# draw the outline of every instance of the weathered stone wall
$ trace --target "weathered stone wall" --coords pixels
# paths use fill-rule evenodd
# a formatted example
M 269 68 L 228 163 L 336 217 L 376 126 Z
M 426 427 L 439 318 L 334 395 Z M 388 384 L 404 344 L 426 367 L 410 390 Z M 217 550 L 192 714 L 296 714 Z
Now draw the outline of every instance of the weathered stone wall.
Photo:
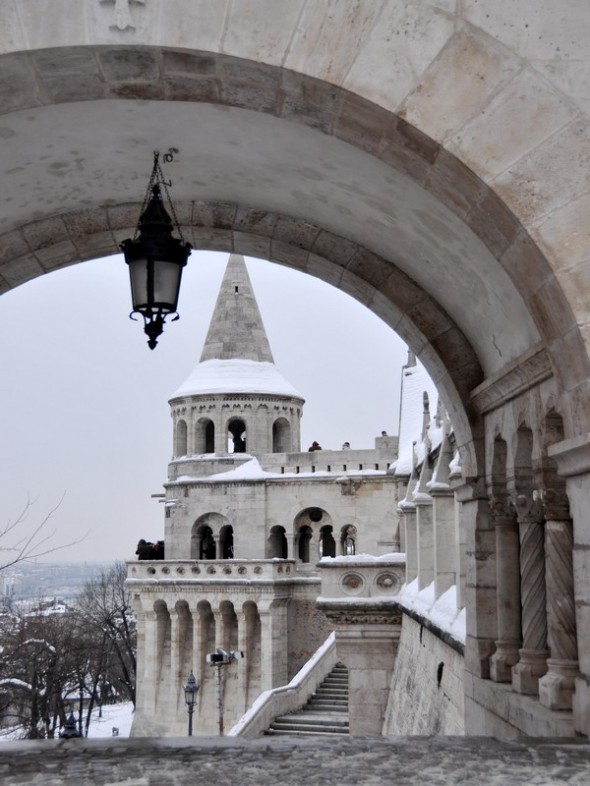
M 388 786 L 392 783 L 441 786 L 457 782 L 457 772 L 461 772 L 463 786 L 476 786 L 491 782 L 487 776 L 492 770 L 494 784 L 586 784 L 590 775 L 590 746 L 580 741 L 559 742 L 531 740 L 506 743 L 493 738 L 418 738 L 389 740 L 358 738 L 265 738 L 255 740 L 232 738 L 185 739 L 34 741 L 3 743 L 0 749 L 0 778 L 3 786 L 57 786 L 63 784 L 91 784 L 95 786 L 185 786 L 189 784 L 214 784 L 218 786 L 263 786 L 279 784 L 286 786 L 369 783 L 375 786 Z
M 324 614 L 316 608 L 316 600 L 319 588 L 319 579 L 309 579 L 307 584 L 304 580 L 294 585 L 293 596 L 289 608 L 288 635 L 288 675 L 290 680 L 300 670 L 326 639 L 331 631 L 332 627 Z
M 440 638 L 418 621 L 404 613 L 400 642 L 383 732 L 385 736 L 406 735 L 456 735 L 464 733 L 463 712 L 463 680 L 464 660 L 462 654 Z

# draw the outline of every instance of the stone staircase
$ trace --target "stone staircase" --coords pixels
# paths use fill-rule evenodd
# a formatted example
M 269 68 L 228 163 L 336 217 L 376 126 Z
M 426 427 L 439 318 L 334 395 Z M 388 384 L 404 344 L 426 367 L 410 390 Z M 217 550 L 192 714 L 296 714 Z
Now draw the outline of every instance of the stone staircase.
M 348 706 L 348 669 L 342 664 L 338 663 L 321 684 L 305 706 L 300 710 L 287 715 L 279 716 L 274 720 L 269 729 L 265 731 L 265 735 L 349 735 Z

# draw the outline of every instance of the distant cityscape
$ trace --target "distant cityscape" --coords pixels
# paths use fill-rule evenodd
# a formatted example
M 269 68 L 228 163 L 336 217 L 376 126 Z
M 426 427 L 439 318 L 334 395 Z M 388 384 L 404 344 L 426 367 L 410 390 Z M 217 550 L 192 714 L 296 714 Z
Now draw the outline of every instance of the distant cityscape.
M 70 601 L 74 599 L 85 584 L 101 571 L 110 567 L 112 562 L 99 563 L 81 562 L 58 563 L 22 562 L 0 571 L 0 596 L 18 601 L 25 600 L 50 599 L 65 601 Z

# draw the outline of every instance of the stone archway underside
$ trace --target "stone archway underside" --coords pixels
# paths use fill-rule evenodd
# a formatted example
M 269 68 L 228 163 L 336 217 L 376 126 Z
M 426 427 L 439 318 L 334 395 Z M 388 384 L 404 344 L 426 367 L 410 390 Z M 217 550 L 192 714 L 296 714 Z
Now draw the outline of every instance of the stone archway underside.
M 290 71 L 226 56 L 159 48 L 104 46 L 2 55 L 2 71 L 11 81 L 0 108 L 1 171 L 10 188 L 0 220 L 0 292 L 64 265 L 112 253 L 135 226 L 154 148 L 179 147 L 178 163 L 169 165 L 179 217 L 187 238 L 198 248 L 225 250 L 265 257 L 316 275 L 352 294 L 390 324 L 421 357 L 445 397 L 461 445 L 469 448 L 464 457 L 467 474 L 477 474 L 481 422 L 470 393 L 485 379 L 499 378 L 517 365 L 538 376 L 556 373 L 564 391 L 571 391 L 569 432 L 584 427 L 588 361 L 572 312 L 545 259 L 518 221 L 491 189 L 445 149 L 399 117 L 343 89 Z

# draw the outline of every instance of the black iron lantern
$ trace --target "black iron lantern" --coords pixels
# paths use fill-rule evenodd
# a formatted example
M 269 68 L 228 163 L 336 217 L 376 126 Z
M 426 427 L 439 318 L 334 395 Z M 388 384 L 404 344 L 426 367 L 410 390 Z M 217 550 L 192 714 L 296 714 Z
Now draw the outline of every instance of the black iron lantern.
M 150 349 L 154 349 L 163 330 L 166 317 L 173 315 L 172 322 L 178 319 L 177 307 L 182 273 L 191 251 L 191 245 L 184 241 L 177 218 L 159 162 L 159 152 L 154 152 L 154 163 L 138 224 L 133 238 L 124 240 L 120 245 L 130 272 L 133 309 L 129 317 L 138 313 L 144 318 L 144 327 Z M 162 198 L 162 186 L 174 218 L 174 223 L 165 208 Z M 172 234 L 175 227 L 181 239 L 174 238 Z
M 193 717 L 194 707 L 195 706 L 197 693 L 199 689 L 196 679 L 192 671 L 191 671 L 184 686 L 183 686 L 188 713 L 188 736 L 192 736 Z

